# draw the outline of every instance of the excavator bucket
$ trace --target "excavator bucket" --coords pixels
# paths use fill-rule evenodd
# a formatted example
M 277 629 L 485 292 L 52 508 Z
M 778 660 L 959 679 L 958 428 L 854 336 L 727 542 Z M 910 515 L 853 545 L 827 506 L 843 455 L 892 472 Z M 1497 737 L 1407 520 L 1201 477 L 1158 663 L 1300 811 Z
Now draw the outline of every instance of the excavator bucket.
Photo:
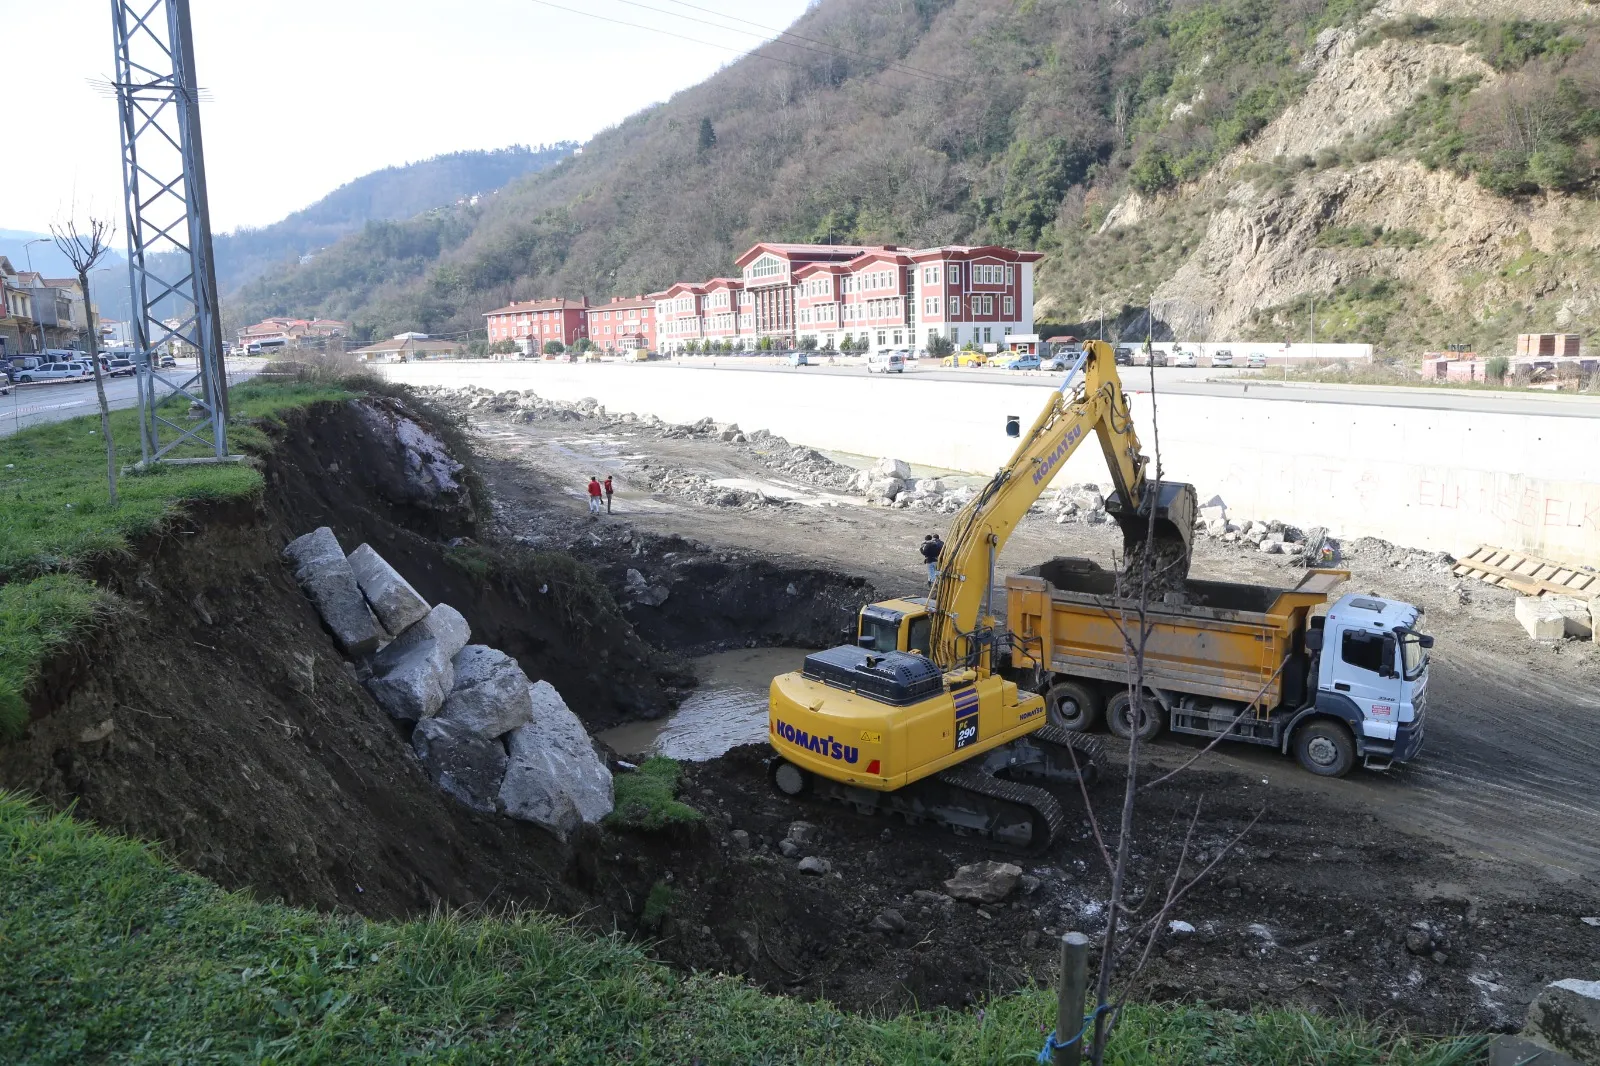
M 1197 512 L 1197 494 L 1193 485 L 1185 483 L 1163 483 L 1159 485 L 1147 480 L 1140 507 L 1129 508 L 1118 491 L 1105 500 L 1106 511 L 1115 518 L 1123 532 L 1125 557 L 1124 574 L 1133 580 L 1139 577 L 1145 556 L 1149 554 L 1152 574 L 1161 588 L 1179 590 L 1187 578 Z M 1151 509 L 1155 511 L 1154 538 L 1146 545 L 1151 533 Z

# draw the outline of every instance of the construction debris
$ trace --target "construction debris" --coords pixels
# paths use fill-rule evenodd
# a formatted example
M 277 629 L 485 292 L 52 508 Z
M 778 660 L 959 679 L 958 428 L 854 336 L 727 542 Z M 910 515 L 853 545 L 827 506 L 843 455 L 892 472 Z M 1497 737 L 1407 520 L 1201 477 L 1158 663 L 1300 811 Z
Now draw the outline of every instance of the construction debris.
M 1484 545 L 1478 548 L 1460 561 L 1453 571 L 1456 576 L 1473 578 L 1529 596 L 1539 596 L 1547 594 L 1586 597 L 1600 596 L 1600 573 L 1590 568 L 1560 563 L 1529 553 Z

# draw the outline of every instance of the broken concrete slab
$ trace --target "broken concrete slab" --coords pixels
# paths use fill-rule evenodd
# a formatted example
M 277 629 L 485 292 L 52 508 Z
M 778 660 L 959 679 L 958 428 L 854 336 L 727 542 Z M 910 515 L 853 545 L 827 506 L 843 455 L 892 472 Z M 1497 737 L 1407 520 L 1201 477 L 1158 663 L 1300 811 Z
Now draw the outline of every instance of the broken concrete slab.
M 1011 893 L 1022 873 L 1021 868 L 1013 864 L 986 861 L 959 867 L 952 878 L 942 883 L 946 893 L 955 899 L 987 903 L 999 902 Z
M 1519 596 L 1514 602 L 1515 618 L 1533 640 L 1558 640 L 1566 636 L 1566 616 L 1548 599 L 1540 597 Z
M 412 736 L 413 747 L 429 777 L 441 790 L 469 808 L 484 813 L 496 813 L 496 802 L 508 764 L 507 752 L 498 740 L 484 736 L 458 723 L 435 717 L 420 721 Z
M 400 720 L 417 721 L 436 715 L 454 685 L 454 671 L 451 659 L 437 641 L 428 637 L 387 664 L 386 669 L 367 680 L 366 686 L 376 701 L 392 716 Z
M 316 608 L 325 625 L 346 654 L 353 656 L 366 655 L 377 649 L 384 635 L 363 597 L 354 573 L 329 526 L 320 528 L 293 541 L 283 551 L 295 566 L 295 577 Z
M 1564 631 L 1566 636 L 1584 640 L 1594 640 L 1594 601 L 1583 598 L 1557 595 L 1544 597 L 1554 610 L 1558 611 L 1564 619 Z
M 564 841 L 581 824 L 595 824 L 613 809 L 613 786 L 610 772 L 597 754 L 586 730 L 551 684 L 541 680 L 528 688 L 533 709 L 531 722 L 511 732 L 506 739 L 511 758 L 500 791 L 500 804 L 508 816 L 540 825 Z
M 485 737 L 500 737 L 528 723 L 533 715 L 528 678 L 514 658 L 500 651 L 483 645 L 466 645 L 455 657 L 452 663 L 454 673 L 453 684 L 438 712 L 439 717 L 451 720 Z
M 375 669 L 386 669 L 424 641 L 431 639 L 436 641 L 447 657 L 453 659 L 470 640 L 470 626 L 462 615 L 450 605 L 441 603 L 434 606 L 428 615 L 408 628 L 380 652 L 374 662 Z
M 388 634 L 398 635 L 428 615 L 430 606 L 401 575 L 368 544 L 364 543 L 349 555 L 348 562 L 362 593 Z

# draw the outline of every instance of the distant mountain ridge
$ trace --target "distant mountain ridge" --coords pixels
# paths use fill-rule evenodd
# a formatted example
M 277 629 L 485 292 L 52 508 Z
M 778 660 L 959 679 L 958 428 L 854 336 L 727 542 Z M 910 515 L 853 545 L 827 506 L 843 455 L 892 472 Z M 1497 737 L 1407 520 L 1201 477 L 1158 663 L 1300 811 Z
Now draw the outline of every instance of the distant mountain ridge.
M 341 186 L 318 201 L 273 224 L 214 236 L 219 289 L 225 296 L 285 261 L 318 252 L 371 221 L 402 220 L 476 196 L 486 195 L 527 174 L 540 171 L 569 156 L 579 146 L 573 141 L 546 145 L 457 152 L 374 171 Z

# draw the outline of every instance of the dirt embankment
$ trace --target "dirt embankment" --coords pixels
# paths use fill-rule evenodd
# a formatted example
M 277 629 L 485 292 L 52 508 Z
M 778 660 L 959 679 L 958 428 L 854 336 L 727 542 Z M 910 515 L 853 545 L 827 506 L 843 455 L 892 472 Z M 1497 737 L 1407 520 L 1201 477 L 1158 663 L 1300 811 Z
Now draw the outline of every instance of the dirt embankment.
M 767 988 L 864 1007 L 965 1004 L 1051 973 L 1053 932 L 1098 929 L 1106 877 L 1087 829 L 1028 864 L 1032 887 L 985 909 L 931 897 L 957 865 L 991 856 L 981 847 L 930 828 L 899 826 L 778 798 L 767 785 L 759 747 L 691 768 L 684 799 L 707 814 L 704 825 L 674 836 L 621 836 L 595 829 L 564 847 L 528 824 L 472 814 L 435 790 L 418 767 L 404 735 L 357 683 L 278 555 L 289 537 L 327 523 L 347 547 L 369 541 L 430 599 L 456 605 L 481 641 L 512 651 L 531 677 L 553 682 L 591 728 L 661 713 L 684 678 L 673 652 L 760 643 L 829 644 L 871 586 L 802 557 L 695 543 L 667 530 L 668 511 L 635 528 L 619 519 L 591 523 L 542 472 L 492 462 L 483 467 L 495 489 L 495 527 L 539 545 L 491 544 L 470 500 L 418 496 L 399 455 L 356 406 L 317 407 L 287 427 L 266 466 L 268 488 L 261 505 L 202 514 L 100 575 L 128 603 L 127 613 L 51 676 L 25 739 L 0 750 L 0 780 L 109 827 L 168 843 L 177 861 L 224 884 L 307 905 L 407 916 L 436 905 L 532 904 L 651 938 L 660 957 L 687 967 L 742 973 Z M 1248 1006 L 1274 1003 L 1397 1015 L 1436 1030 L 1516 1024 L 1527 998 L 1544 980 L 1582 974 L 1592 948 L 1577 920 L 1596 905 L 1581 885 L 1517 884 L 1425 839 L 1391 833 L 1360 806 L 1276 783 L 1267 788 L 1258 769 L 1201 773 L 1144 801 L 1134 882 L 1146 894 L 1165 889 L 1196 793 L 1207 803 L 1195 846 L 1212 852 L 1264 807 L 1266 814 L 1219 879 L 1199 886 L 1175 915 L 1195 929 L 1159 948 L 1144 987 L 1148 995 Z M 818 825 L 809 852 L 833 864 L 826 877 L 804 875 L 778 845 L 798 818 Z M 794 531 L 825 556 L 861 532 L 801 515 Z M 1121 796 L 1113 779 L 1093 793 L 1104 826 Z M 581 545 L 589 567 L 555 549 Z M 646 899 L 670 902 L 646 924 Z

